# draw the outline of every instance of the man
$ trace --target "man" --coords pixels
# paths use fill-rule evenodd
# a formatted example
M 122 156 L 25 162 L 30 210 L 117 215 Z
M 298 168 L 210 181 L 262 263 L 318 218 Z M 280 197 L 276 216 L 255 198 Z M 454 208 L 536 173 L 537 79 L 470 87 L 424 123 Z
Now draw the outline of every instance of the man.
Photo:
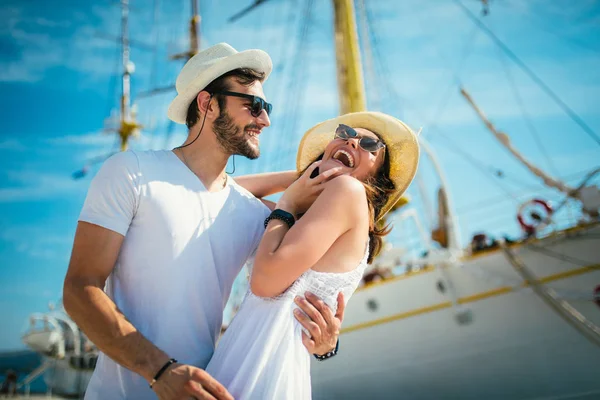
M 102 352 L 86 393 L 86 399 L 130 399 L 231 398 L 225 389 L 203 370 L 212 356 L 222 323 L 223 308 L 229 296 L 233 280 L 260 242 L 269 209 L 225 174 L 225 168 L 230 155 L 240 154 L 252 159 L 259 156 L 259 135 L 270 123 L 268 113 L 271 107 L 264 99 L 262 84 L 273 68 L 269 55 L 259 50 L 238 51 L 223 43 L 200 52 L 184 66 L 176 82 L 178 95 L 169 107 L 168 117 L 189 127 L 186 143 L 172 151 L 123 152 L 108 159 L 92 182 L 79 219 L 71 259 L 64 286 L 63 302 L 68 313 Z M 304 341 L 308 351 L 317 355 L 329 353 L 336 345 L 343 310 L 334 316 L 329 309 L 308 295 L 307 300 L 299 300 L 299 304 L 312 321 L 304 317 L 300 321 L 312 334 L 312 339 Z M 289 175 L 276 175 L 273 186 L 285 187 L 291 183 Z

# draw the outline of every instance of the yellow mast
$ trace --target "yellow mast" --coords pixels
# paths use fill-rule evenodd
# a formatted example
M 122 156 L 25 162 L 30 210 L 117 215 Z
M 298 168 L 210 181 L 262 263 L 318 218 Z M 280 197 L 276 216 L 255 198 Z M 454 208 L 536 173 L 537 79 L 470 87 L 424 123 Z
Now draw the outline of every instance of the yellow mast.
M 333 0 L 335 20 L 335 39 L 337 67 L 338 85 L 340 100 L 340 114 L 345 114 L 351 112 L 366 111 L 366 106 L 363 76 L 361 66 L 360 50 L 358 44 L 358 37 L 356 27 L 356 21 L 353 0 Z
M 358 39 L 356 18 L 353 0 L 333 0 L 334 16 L 336 56 L 336 64 L 338 80 L 338 88 L 340 104 L 340 115 L 352 112 L 366 111 L 366 104 L 364 83 L 360 51 Z M 392 209 L 391 212 L 395 211 L 410 202 L 407 196 L 402 196 Z M 385 224 L 385 218 L 382 223 Z

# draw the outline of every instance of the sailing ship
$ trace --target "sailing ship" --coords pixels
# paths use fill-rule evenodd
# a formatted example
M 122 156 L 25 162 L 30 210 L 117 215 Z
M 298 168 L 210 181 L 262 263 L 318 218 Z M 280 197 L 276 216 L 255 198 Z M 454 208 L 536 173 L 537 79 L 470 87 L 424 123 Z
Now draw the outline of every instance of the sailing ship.
M 18 388 L 23 387 L 27 395 L 31 385 L 34 380 L 42 377 L 49 393 L 68 396 L 79 396 L 84 393 L 97 362 L 98 352 L 96 347 L 78 327 L 64 311 L 60 303 L 58 306 L 49 305 L 49 311 L 45 313 L 37 313 L 30 316 L 28 328 L 22 337 L 23 342 L 32 350 L 38 353 L 42 359 L 41 364 L 31 372 L 18 384 Z
M 562 192 L 566 199 L 574 199 L 580 203 L 582 215 L 576 225 L 558 230 L 552 221 L 556 210 L 545 199 L 533 198 L 515 211 L 525 234 L 517 240 L 490 240 L 482 234 L 475 235 L 470 246 L 461 246 L 456 214 L 451 201 L 451 189 L 433 150 L 424 138 L 420 137 L 421 148 L 431 160 L 439 179 L 437 229 L 427 233 L 416 209 L 404 203 L 391 217 L 396 229 L 402 229 L 403 221 L 413 221 L 425 252 L 416 257 L 404 249 L 390 249 L 374 261 L 377 268 L 392 270 L 402 266 L 406 272 L 365 285 L 355 293 L 347 307 L 340 338 L 342 352 L 329 362 L 313 362 L 312 384 L 315 399 L 409 398 L 414 399 L 588 399 L 600 397 L 600 330 L 599 287 L 600 279 L 600 226 L 598 217 L 600 194 L 598 187 L 587 183 L 600 169 L 592 170 L 579 186 L 572 188 L 551 177 L 529 162 L 511 144 L 507 135 L 497 131 L 465 89 L 461 88 L 462 94 L 498 141 L 545 184 Z M 360 65 L 353 1 L 349 0 L 334 1 L 341 113 L 364 110 L 361 69 L 345 67 Z
M 457 399 L 505 399 L 596 398 L 600 396 L 600 380 L 596 377 L 600 367 L 600 298 L 600 225 L 598 215 L 600 196 L 598 187 L 590 183 L 600 170 L 592 170 L 579 185 L 572 187 L 549 175 L 530 162 L 510 142 L 508 135 L 498 131 L 463 86 L 462 95 L 489 131 L 513 156 L 546 185 L 564 194 L 564 201 L 557 206 L 536 195 L 521 205 L 510 218 L 516 218 L 523 230 L 522 237 L 494 239 L 479 232 L 467 246 L 461 243 L 457 216 L 447 178 L 434 150 L 422 134 L 419 139 L 424 156 L 435 170 L 440 186 L 436 187 L 438 208 L 435 229 L 428 230 L 421 211 L 406 197 L 387 218 L 397 231 L 416 227 L 413 235 L 421 240 L 413 248 L 404 248 L 401 243 L 391 243 L 376 260 L 347 307 L 341 333 L 339 354 L 326 362 L 314 362 L 312 378 L 314 399 L 364 398 Z M 340 113 L 366 110 L 366 104 L 356 10 L 364 12 L 363 1 L 333 0 L 337 70 Z M 140 128 L 130 108 L 129 80 L 131 73 L 127 35 L 127 1 L 123 0 L 123 89 L 118 133 L 122 151 Z M 63 354 L 61 343 L 51 331 L 33 330 L 27 337 L 30 345 L 53 360 L 75 348 L 66 345 Z M 556 219 L 567 200 L 579 204 L 580 214 L 575 223 L 566 224 Z M 196 1 L 192 0 L 193 14 L 190 31 L 190 49 L 179 58 L 192 57 L 198 50 Z M 245 287 L 241 278 L 229 304 L 234 311 Z M 233 18 L 238 18 L 265 1 L 258 0 Z M 362 43 L 362 54 L 367 54 L 367 41 Z M 57 388 L 60 382 L 50 380 L 49 386 Z M 484 0 L 485 12 L 489 13 L 488 3 Z

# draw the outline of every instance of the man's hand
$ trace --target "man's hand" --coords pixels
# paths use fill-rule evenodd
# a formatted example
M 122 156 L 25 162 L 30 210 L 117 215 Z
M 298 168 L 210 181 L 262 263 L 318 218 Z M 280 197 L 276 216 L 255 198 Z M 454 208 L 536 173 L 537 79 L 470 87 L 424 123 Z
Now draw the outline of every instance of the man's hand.
M 295 302 L 304 312 L 305 314 L 298 311 L 295 312 L 295 317 L 310 333 L 312 337 L 309 337 L 304 331 L 302 335 L 303 344 L 311 354 L 322 355 L 335 349 L 344 313 L 345 305 L 343 293 L 339 292 L 337 300 L 338 306 L 335 316 L 331 310 L 320 298 L 309 292 L 305 292 L 306 298 L 296 297 Z
M 152 387 L 160 400 L 174 400 L 187 399 L 191 398 L 199 400 L 203 400 L 207 399 L 214 400 L 233 400 L 233 398 L 224 387 L 206 372 L 204 370 L 189 365 L 177 364 L 173 364 L 157 381 Z

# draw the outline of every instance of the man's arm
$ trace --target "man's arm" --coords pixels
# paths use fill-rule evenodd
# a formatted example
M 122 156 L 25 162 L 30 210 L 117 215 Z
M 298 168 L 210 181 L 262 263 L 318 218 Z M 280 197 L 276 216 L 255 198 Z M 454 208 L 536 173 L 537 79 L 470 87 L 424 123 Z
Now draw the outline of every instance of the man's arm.
M 112 359 L 150 381 L 154 375 L 169 359 L 168 355 L 149 342 L 125 317 L 115 304 L 103 291 L 106 280 L 113 269 L 124 238 L 120 234 L 90 223 L 79 222 L 76 233 L 72 254 L 63 289 L 63 300 L 66 311 L 94 344 L 103 352 Z
M 77 229 L 71 258 L 64 284 L 63 301 L 65 309 L 75 322 L 98 348 L 109 357 L 125 367 L 137 373 L 150 382 L 163 365 L 169 360 L 169 356 L 144 337 L 125 317 L 115 304 L 103 291 L 104 285 L 116 262 L 124 237 L 117 233 L 94 224 L 79 222 Z M 174 364 L 153 387 L 160 399 L 178 398 L 184 395 L 193 395 L 202 398 L 209 392 L 219 399 L 230 399 L 231 397 L 223 387 L 205 372 L 197 368 L 179 364 Z
M 262 198 L 283 191 L 297 179 L 298 175 L 296 171 L 284 171 L 282 172 L 275 172 L 246 175 L 234 178 L 237 183 L 258 198 Z

